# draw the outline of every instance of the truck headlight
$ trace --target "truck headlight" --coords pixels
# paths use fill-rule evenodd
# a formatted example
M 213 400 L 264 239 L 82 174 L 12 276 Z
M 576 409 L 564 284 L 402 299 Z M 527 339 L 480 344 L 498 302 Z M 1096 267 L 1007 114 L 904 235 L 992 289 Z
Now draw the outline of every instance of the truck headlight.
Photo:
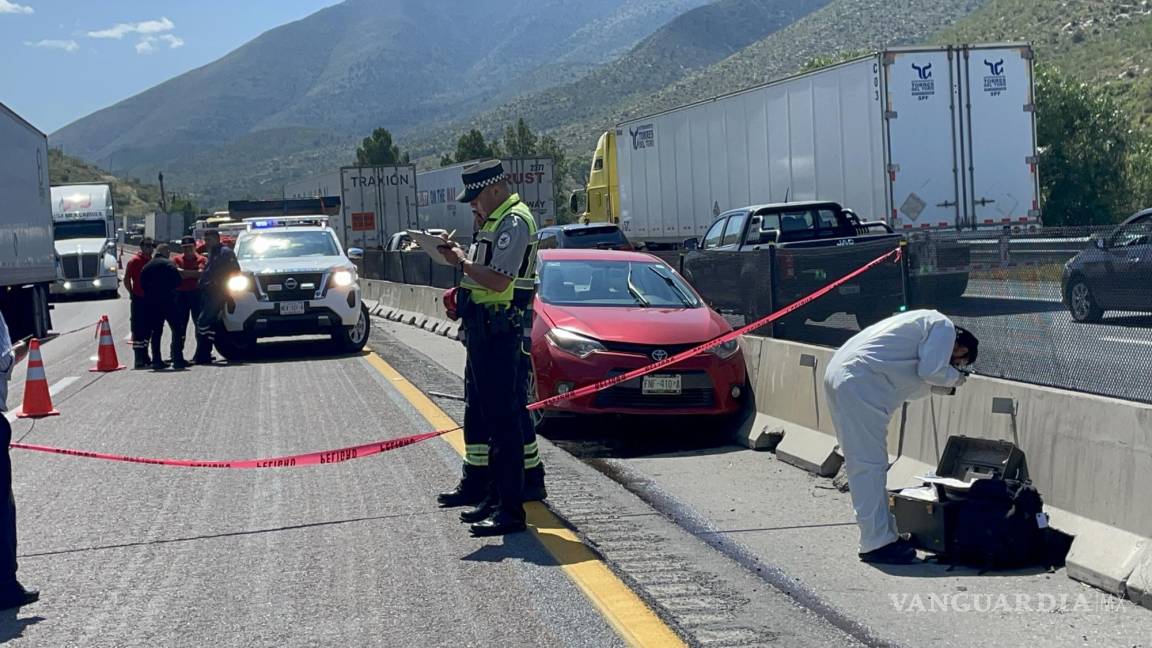
M 547 334 L 547 340 L 556 348 L 583 359 L 597 352 L 602 352 L 606 350 L 604 346 L 596 340 L 561 328 L 553 328 Z
M 709 350 L 709 353 L 715 355 L 721 359 L 727 359 L 734 355 L 739 349 L 739 340 L 731 340 Z
M 235 293 L 243 292 L 249 290 L 251 286 L 251 279 L 245 275 L 234 275 L 228 279 L 227 286 L 229 291 Z
M 347 287 L 353 285 L 355 282 L 355 277 L 352 272 L 345 270 L 338 270 L 332 274 L 332 284 L 338 287 Z

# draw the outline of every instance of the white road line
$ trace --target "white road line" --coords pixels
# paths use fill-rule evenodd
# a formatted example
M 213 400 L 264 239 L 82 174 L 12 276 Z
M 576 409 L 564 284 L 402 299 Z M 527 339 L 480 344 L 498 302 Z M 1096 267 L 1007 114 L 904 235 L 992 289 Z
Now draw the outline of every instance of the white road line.
M 80 377 L 70 376 L 61 379 L 57 381 L 49 387 L 49 395 L 53 397 L 79 379 Z M 4 415 L 10 424 L 15 421 L 18 413 L 23 407 L 19 407 Z
M 1122 343 L 1135 344 L 1145 346 L 1152 346 L 1152 340 L 1138 340 L 1126 338 L 1102 337 L 1100 339 L 1103 341 Z

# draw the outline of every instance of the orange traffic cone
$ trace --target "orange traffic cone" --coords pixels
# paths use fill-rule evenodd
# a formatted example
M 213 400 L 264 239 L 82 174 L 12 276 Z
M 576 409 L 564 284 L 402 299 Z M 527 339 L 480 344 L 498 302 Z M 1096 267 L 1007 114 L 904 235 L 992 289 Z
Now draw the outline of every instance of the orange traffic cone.
M 115 344 L 110 329 L 110 325 L 107 315 L 103 315 L 99 323 L 98 330 L 99 341 L 97 366 L 88 370 L 91 372 L 112 372 L 122 370 L 127 367 L 119 364 L 115 348 Z
M 58 411 L 53 408 L 40 351 L 40 344 L 38 339 L 33 338 L 30 342 L 26 383 L 22 409 L 17 413 L 18 418 L 35 418 L 59 415 Z

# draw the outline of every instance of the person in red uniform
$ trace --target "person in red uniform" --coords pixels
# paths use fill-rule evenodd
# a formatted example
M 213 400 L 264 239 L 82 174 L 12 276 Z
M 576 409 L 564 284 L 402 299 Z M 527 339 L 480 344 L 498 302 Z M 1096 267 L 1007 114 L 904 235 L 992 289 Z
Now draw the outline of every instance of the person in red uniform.
M 145 369 L 150 367 L 152 361 L 149 355 L 149 319 L 144 299 L 144 291 L 140 281 L 140 275 L 143 268 L 152 258 L 155 248 L 155 244 L 152 238 L 143 238 L 139 245 L 139 252 L 130 259 L 125 270 L 124 285 L 130 296 L 130 323 L 135 369 Z
M 199 277 L 207 263 L 207 258 L 196 251 L 196 241 L 194 237 L 184 236 L 181 242 L 182 253 L 171 258 L 180 271 L 183 279 L 177 290 L 175 306 L 170 324 L 172 328 L 171 357 L 174 368 L 184 368 L 189 365 L 184 358 L 185 339 L 189 321 L 196 322 L 199 318 L 201 310 L 201 296 L 198 284 Z M 195 358 L 210 357 L 210 344 L 197 330 Z

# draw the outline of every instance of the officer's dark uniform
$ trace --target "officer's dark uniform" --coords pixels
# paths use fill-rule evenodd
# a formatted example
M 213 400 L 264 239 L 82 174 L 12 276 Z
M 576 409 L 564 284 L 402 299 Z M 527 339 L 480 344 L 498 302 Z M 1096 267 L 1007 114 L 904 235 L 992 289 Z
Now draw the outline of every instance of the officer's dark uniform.
M 166 256 L 157 255 L 145 265 L 141 272 L 140 279 L 144 294 L 143 300 L 151 349 L 152 369 L 161 369 L 165 367 L 161 353 L 162 337 L 165 323 L 169 323 L 175 335 L 174 317 L 176 309 L 176 291 L 182 282 L 182 278 L 175 264 Z
M 525 468 L 529 467 L 539 476 L 538 495 L 543 496 L 543 474 L 526 405 L 526 393 L 525 330 L 530 329 L 536 258 L 536 225 L 528 207 L 514 194 L 490 214 L 475 236 L 469 260 L 513 278 L 506 290 L 497 293 L 464 276 L 457 292 L 457 312 L 462 320 L 466 347 L 464 438 L 466 446 L 463 478 L 455 491 L 440 495 L 440 503 L 447 506 L 480 503 L 476 510 L 461 516 L 463 520 L 477 522 L 471 529 L 478 534 L 500 533 L 524 528 Z M 466 168 L 462 178 L 466 189 L 457 199 L 467 203 L 486 187 L 507 179 L 498 160 Z
M 9 453 L 12 431 L 9 423 L 4 414 L 7 410 L 7 384 L 15 367 L 15 358 L 8 329 L 2 314 L 0 312 L 0 611 L 32 603 L 39 599 L 39 591 L 25 589 L 17 579 L 17 534 L 16 509 L 12 488 L 12 466 Z
M 214 339 L 215 329 L 220 319 L 227 295 L 227 283 L 229 278 L 240 271 L 238 260 L 231 249 L 220 244 L 209 251 L 208 261 L 200 277 L 198 284 L 201 296 L 201 311 L 196 322 L 197 336 L 197 344 L 193 360 L 200 365 L 212 362 L 211 349 Z

